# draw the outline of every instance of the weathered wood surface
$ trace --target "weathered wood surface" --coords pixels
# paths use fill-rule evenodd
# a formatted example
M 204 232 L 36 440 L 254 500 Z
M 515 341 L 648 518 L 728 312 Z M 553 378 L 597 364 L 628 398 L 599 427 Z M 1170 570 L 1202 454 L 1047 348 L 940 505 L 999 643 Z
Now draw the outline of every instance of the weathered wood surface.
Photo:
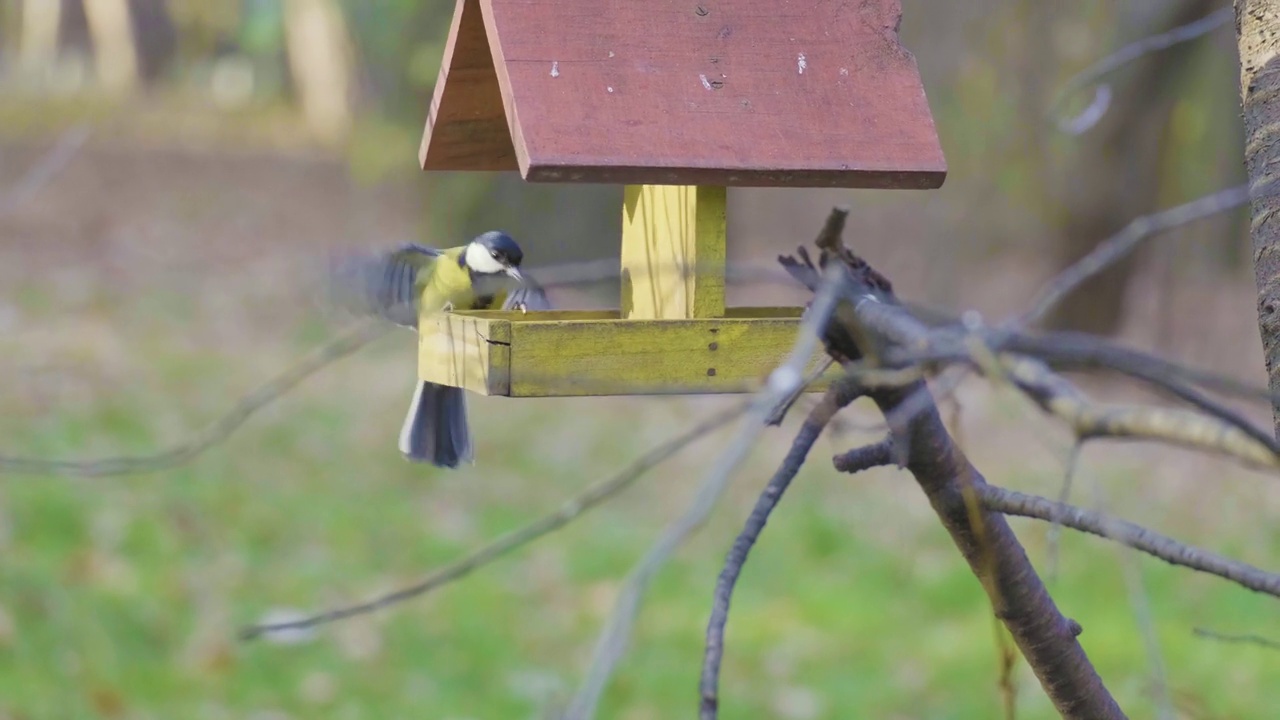
M 621 258 L 621 306 L 623 319 L 681 319 L 722 317 L 725 312 L 726 188 L 720 187 L 671 186 L 627 186 L 624 193 Z
M 510 344 L 510 322 L 476 317 L 460 313 L 435 313 L 421 315 L 419 329 L 419 377 L 423 380 L 461 388 L 484 395 L 509 395 Z
M 490 311 L 446 313 L 424 320 L 421 336 L 420 378 L 460 387 L 483 394 L 528 397 L 721 393 L 742 393 L 757 390 L 770 372 L 786 358 L 800 328 L 799 308 L 737 308 L 729 310 L 726 318 L 679 320 L 622 320 L 616 311 L 552 311 L 526 314 Z M 828 378 L 809 389 L 824 390 Z M 816 355 L 809 368 L 815 369 L 820 359 Z
M 456 6 L 442 64 L 434 90 L 418 159 L 424 170 L 514 171 L 519 169 L 487 39 L 479 0 L 459 0 Z

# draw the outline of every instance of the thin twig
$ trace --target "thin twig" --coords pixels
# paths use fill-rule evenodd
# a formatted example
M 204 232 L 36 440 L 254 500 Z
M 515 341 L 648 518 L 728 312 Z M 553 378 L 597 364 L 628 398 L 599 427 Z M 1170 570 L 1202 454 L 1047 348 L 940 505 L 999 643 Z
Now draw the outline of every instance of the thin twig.
M 780 426 L 791 408 L 794 404 L 804 393 L 805 387 L 798 388 L 780 403 L 775 408 L 767 417 L 765 421 L 766 425 L 773 426 Z M 817 371 L 818 375 L 824 374 L 834 363 L 833 359 L 827 357 L 821 362 Z
M 771 404 L 760 403 L 758 394 L 752 408 L 731 445 L 720 457 L 699 486 L 693 502 L 680 517 L 670 524 L 629 575 L 604 629 L 598 638 L 586 676 L 564 714 L 564 720 L 589 720 L 593 718 L 600 698 L 628 646 L 634 621 L 638 615 L 643 597 L 653 577 L 693 532 L 701 526 L 721 496 L 733 472 L 753 447 L 764 426 L 763 420 Z
M 1173 701 L 1170 694 L 1164 660 L 1157 634 L 1149 596 L 1142 576 L 1139 554 L 1123 544 L 1116 544 L 1114 548 L 1121 567 L 1137 626 L 1142 637 L 1149 663 L 1152 690 L 1156 700 L 1159 720 L 1175 720 Z M 1118 520 L 1103 513 L 1107 503 L 1103 486 L 1096 477 L 1092 477 L 1090 484 L 1093 491 L 1094 511 L 1108 523 L 1107 531 L 1113 533 L 1122 530 Z
M 1024 327 L 1038 322 L 1069 294 L 1090 278 L 1126 256 L 1144 240 L 1153 235 L 1247 204 L 1250 200 L 1250 192 L 1247 183 L 1213 193 L 1181 205 L 1134 219 L 1119 232 L 1103 241 L 1088 254 L 1055 277 L 1034 302 L 1032 309 L 1017 319 L 1017 325 Z
M 52 147 L 34 164 L 12 188 L 0 196 L 0 218 L 10 214 L 36 194 L 64 169 L 65 169 L 91 135 L 92 129 L 89 125 L 75 126 L 63 133 Z
M 1272 650 L 1280 650 L 1280 641 L 1253 634 L 1228 634 L 1204 628 L 1194 628 L 1193 633 L 1198 636 L 1226 643 L 1253 645 Z
M 586 677 L 579 687 L 565 713 L 565 720 L 589 720 L 593 717 L 600 698 L 629 643 L 632 629 L 644 595 L 653 577 L 674 553 L 705 521 L 727 486 L 734 471 L 754 446 L 757 439 L 766 426 L 764 422 L 774 408 L 804 383 L 803 369 L 817 346 L 821 329 L 827 325 L 841 292 L 841 282 L 845 275 L 834 265 L 824 275 L 814 301 L 805 316 L 791 352 L 785 362 L 771 373 L 765 387 L 753 397 L 751 407 L 736 436 L 700 483 L 693 501 L 683 514 L 667 527 L 655 543 L 631 572 L 616 602 L 609 621 L 597 641 Z
M 1132 523 L 1108 517 L 1063 503 L 986 484 L 980 488 L 981 501 L 987 509 L 1004 514 L 1058 522 L 1064 526 L 1123 544 L 1174 565 L 1221 577 L 1251 590 L 1280 598 L 1280 575 L 1191 546 Z
M 853 449 L 842 454 L 833 457 L 833 466 L 838 472 L 855 473 L 860 472 L 868 468 L 884 466 L 895 462 L 892 436 L 881 441 Z
M 804 463 L 810 450 L 835 413 L 858 396 L 849 382 L 831 387 L 822 401 L 810 414 L 796 436 L 790 450 L 760 495 L 742 530 L 731 547 L 714 591 L 712 608 L 707 628 L 700 686 L 701 691 L 700 716 L 702 720 L 715 720 L 718 712 L 718 680 L 723 651 L 724 632 L 727 621 L 731 597 L 737 580 L 751 550 L 768 520 L 769 516 Z M 884 459 L 883 465 L 889 461 L 885 452 L 879 456 L 874 452 L 883 442 L 866 448 L 862 457 L 866 460 Z
M 1065 504 L 1069 502 L 1074 476 L 1076 472 L 1083 447 L 1083 443 L 1078 439 L 1073 444 L 1065 463 L 1062 484 L 1059 491 L 1058 502 Z M 1048 566 L 1047 573 L 1050 582 L 1056 582 L 1058 576 L 1059 562 L 1059 546 L 1061 531 L 1061 526 L 1055 518 L 1048 532 L 1047 541 Z
M 1256 467 L 1273 468 L 1280 455 L 1280 441 L 1237 411 L 1198 390 L 1194 385 L 1252 400 L 1270 400 L 1271 393 L 1224 376 L 1184 367 L 1150 354 L 1073 331 L 1029 336 L 1006 327 L 985 332 L 983 336 L 986 345 L 1003 351 L 1004 365 L 1012 364 L 1014 374 L 1028 373 L 1032 381 L 1019 387 L 1044 407 L 1044 400 L 1056 396 L 1058 408 L 1044 408 L 1072 423 L 1078 432 L 1093 437 L 1143 437 L 1225 453 Z M 1111 370 L 1132 377 L 1203 412 L 1204 416 L 1179 409 L 1138 407 L 1103 409 L 1092 404 L 1074 386 L 1048 370 L 1047 366 L 1081 370 Z M 887 360 L 896 366 L 926 366 L 934 368 L 956 362 L 978 367 L 972 349 L 946 330 L 930 332 L 918 350 L 887 352 Z
M 617 475 L 592 485 L 567 501 L 556 511 L 496 539 L 432 573 L 414 585 L 383 595 L 369 601 L 320 613 L 294 621 L 251 626 L 241 632 L 242 639 L 249 640 L 274 632 L 302 630 L 359 615 L 368 614 L 425 594 L 462 578 L 472 572 L 566 525 L 581 515 L 625 490 L 648 471 L 693 443 L 727 424 L 747 410 L 747 403 L 742 403 L 715 415 L 702 423 L 648 452 Z
M 336 361 L 355 352 L 387 332 L 391 326 L 374 322 L 363 322 L 347 333 L 325 344 L 274 378 L 242 397 L 233 408 L 193 437 L 166 450 L 151 455 L 114 457 L 82 461 L 58 460 L 0 455 L 0 474 L 21 475 L 45 475 L 90 478 L 151 473 L 183 465 L 227 438 L 259 410 L 287 393 L 307 378 Z
M 1020 657 L 1016 645 L 1008 628 L 993 614 L 991 618 L 992 622 L 998 656 L 998 681 L 997 685 L 1000 691 L 1005 720 L 1016 720 L 1018 688 L 1016 669 L 1017 659 Z
M 1280 395 L 1259 386 L 1225 375 L 1183 365 L 1148 352 L 1125 346 L 1110 339 L 1075 331 L 1024 333 L 1006 325 L 984 331 L 983 338 L 993 351 L 1013 353 L 1034 357 L 1057 369 L 1113 371 L 1140 380 L 1153 387 L 1198 406 L 1198 401 L 1185 395 L 1189 384 L 1212 392 L 1270 405 L 1280 403 Z M 969 352 L 946 327 L 931 330 L 927 345 L 911 349 L 893 348 L 886 355 L 885 361 L 895 367 L 932 366 L 960 363 L 974 364 Z M 1216 414 L 1208 408 L 1201 408 L 1212 414 Z
M 1099 60 L 1067 81 L 1051 103 L 1049 113 L 1063 132 L 1078 135 L 1093 127 L 1104 114 L 1109 103 L 1111 93 L 1110 86 L 1103 84 L 1097 85 L 1094 100 L 1086 110 L 1075 117 L 1064 118 L 1059 115 L 1059 109 L 1065 101 L 1087 86 L 1092 85 L 1106 75 L 1144 56 L 1199 37 L 1226 23 L 1234 17 L 1233 7 L 1227 6 L 1196 20 L 1165 32 L 1149 36 L 1128 44 L 1111 54 Z

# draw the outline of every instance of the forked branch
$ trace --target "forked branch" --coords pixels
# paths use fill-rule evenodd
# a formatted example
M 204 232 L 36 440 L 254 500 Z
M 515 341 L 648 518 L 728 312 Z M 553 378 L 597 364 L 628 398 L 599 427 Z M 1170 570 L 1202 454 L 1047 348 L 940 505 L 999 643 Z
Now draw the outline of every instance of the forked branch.
M 1067 719 L 1108 720 L 1126 717 L 1102 682 L 1077 639 L 1079 625 L 1061 614 L 1003 516 L 974 504 L 987 482 L 950 438 L 936 407 L 930 401 L 909 416 L 894 437 L 906 466 L 921 487 L 944 526 L 988 594 L 996 616 L 1004 623 L 1058 711 Z M 847 270 L 844 298 L 824 332 L 823 340 L 832 357 L 845 363 L 878 353 L 881 347 L 898 345 L 910 350 L 928 346 L 929 329 L 900 307 L 867 264 L 843 246 L 834 243 L 822 252 L 818 267 L 839 263 Z M 926 392 L 922 380 L 902 388 L 874 388 L 867 393 L 887 416 L 905 401 Z M 812 289 L 819 270 L 811 263 L 783 257 L 783 266 Z

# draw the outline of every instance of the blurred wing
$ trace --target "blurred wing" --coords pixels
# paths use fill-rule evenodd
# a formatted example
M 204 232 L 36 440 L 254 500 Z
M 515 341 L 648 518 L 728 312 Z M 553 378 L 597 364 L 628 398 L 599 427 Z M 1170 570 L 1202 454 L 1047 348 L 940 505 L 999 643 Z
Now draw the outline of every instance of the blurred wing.
M 502 308 L 504 310 L 512 310 L 523 309 L 529 311 L 544 311 L 553 309 L 543 288 L 527 274 L 524 274 L 524 282 L 508 294 Z
M 444 253 L 439 250 L 415 244 L 406 244 L 393 251 L 379 255 L 345 258 L 335 264 L 331 270 L 331 283 L 334 299 L 338 305 L 358 314 L 379 316 L 399 325 L 416 328 L 418 320 L 417 304 L 420 273 L 430 273 L 433 263 Z

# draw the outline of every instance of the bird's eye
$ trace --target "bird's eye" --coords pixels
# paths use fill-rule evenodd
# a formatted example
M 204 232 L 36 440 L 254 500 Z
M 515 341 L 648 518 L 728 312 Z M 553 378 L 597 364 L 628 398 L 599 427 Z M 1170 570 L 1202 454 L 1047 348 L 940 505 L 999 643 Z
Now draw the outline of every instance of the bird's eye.
M 491 255 L 494 259 L 498 259 L 499 257 L 499 252 L 495 250 L 491 251 Z

